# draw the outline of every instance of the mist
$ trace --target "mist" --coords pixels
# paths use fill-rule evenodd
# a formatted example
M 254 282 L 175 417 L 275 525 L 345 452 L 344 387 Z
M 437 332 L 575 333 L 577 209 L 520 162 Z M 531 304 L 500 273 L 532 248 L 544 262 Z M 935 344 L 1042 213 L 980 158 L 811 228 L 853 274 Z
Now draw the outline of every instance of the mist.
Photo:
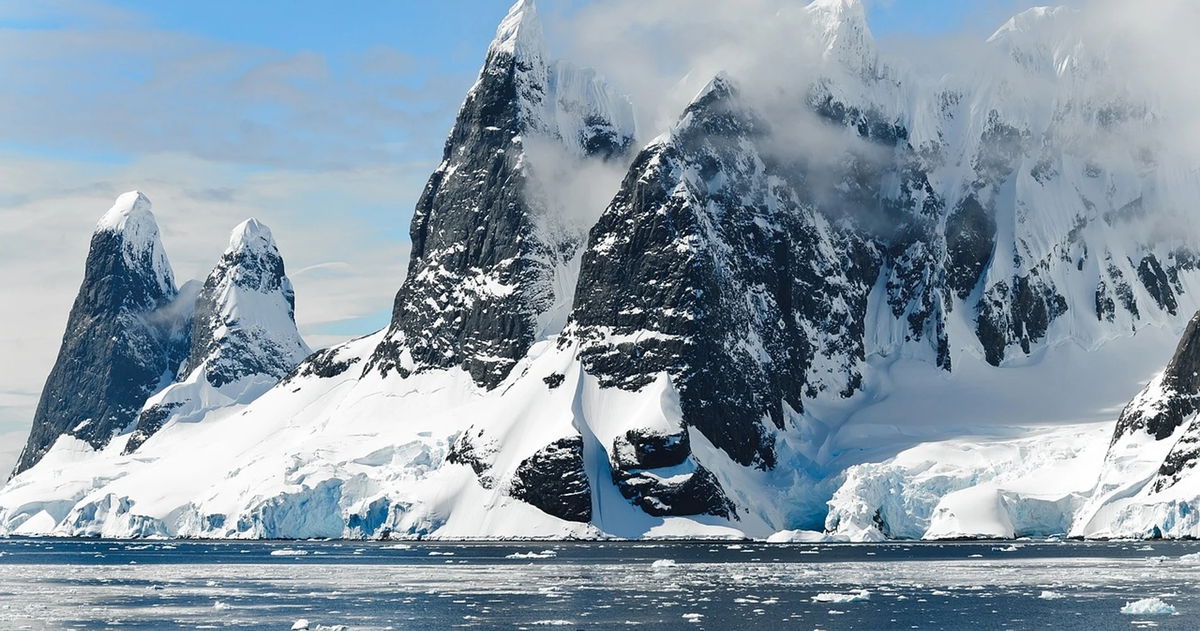
M 833 51 L 828 51 L 825 24 L 814 23 L 812 7 L 799 0 L 741 0 L 737 2 L 696 2 L 688 0 L 612 0 L 567 11 L 555 4 L 545 19 L 556 55 L 597 69 L 634 102 L 642 143 L 669 129 L 692 98 L 718 72 L 727 72 L 776 131 L 811 123 L 800 111 L 813 81 L 837 71 L 830 57 L 854 57 L 852 71 L 896 82 L 899 102 L 881 103 L 887 114 L 914 128 L 914 101 L 948 90 L 966 90 L 984 83 L 1000 84 L 1007 79 L 1020 81 L 1019 103 L 1048 117 L 1037 123 L 1049 127 L 1054 108 L 1072 97 L 1124 97 L 1148 104 L 1150 119 L 1164 122 L 1164 129 L 1147 139 L 1150 128 L 1117 129 L 1109 139 L 1071 139 L 1076 142 L 1099 140 L 1120 147 L 1129 144 L 1131 132 L 1143 143 L 1196 159 L 1200 136 L 1200 83 L 1195 82 L 1188 61 L 1200 58 L 1200 40 L 1194 37 L 1194 26 L 1200 23 L 1200 3 L 1178 0 L 1144 3 L 1110 0 L 1066 2 L 1067 18 L 1055 22 L 1052 39 L 1060 43 L 1054 50 L 1040 51 L 1053 66 L 1037 74 L 1017 65 L 1001 40 L 988 37 L 1009 19 L 999 15 L 994 5 L 981 6 L 980 14 L 996 21 L 991 27 L 918 38 L 907 36 L 872 37 L 869 33 L 844 32 L 834 36 Z M 874 3 L 858 0 L 820 0 L 845 12 L 868 11 Z M 829 148 L 812 140 L 803 144 L 815 153 Z M 821 142 L 841 142 L 826 135 Z

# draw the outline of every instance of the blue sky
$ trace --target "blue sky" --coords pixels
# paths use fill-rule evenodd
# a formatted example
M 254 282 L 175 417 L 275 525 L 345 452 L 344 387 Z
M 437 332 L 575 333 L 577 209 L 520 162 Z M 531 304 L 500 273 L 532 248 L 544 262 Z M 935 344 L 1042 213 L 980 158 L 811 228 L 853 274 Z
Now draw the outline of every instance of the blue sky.
M 345 0 L 209 0 L 202 2 L 147 0 L 0 0 L 0 177 L 0 353 L 7 358 L 0 370 L 0 470 L 22 443 L 43 381 L 52 364 L 79 281 L 91 227 L 119 193 L 137 188 L 151 197 L 178 280 L 203 277 L 222 251 L 228 230 L 251 214 L 273 227 L 297 290 L 297 316 L 307 340 L 316 347 L 384 326 L 407 262 L 407 225 L 414 203 L 437 160 L 455 112 L 475 74 L 509 0 Z M 881 42 L 964 32 L 981 38 L 1030 2 L 1023 0 L 867 0 L 869 24 Z M 556 48 L 555 24 L 568 24 L 586 0 L 540 0 L 552 53 Z
M 508 7 L 509 0 L 363 1 L 336 3 L 313 0 L 166 2 L 150 0 L 50 0 L 40 3 L 0 0 L 0 29 L 45 40 L 34 56 L 34 70 L 24 66 L 7 89 L 64 104 L 59 121 L 90 100 L 109 102 L 128 94 L 125 88 L 167 83 L 165 75 L 177 75 L 185 85 L 170 98 L 153 104 L 160 114 L 180 108 L 191 110 L 203 97 L 243 86 L 229 85 L 231 75 L 273 74 L 279 85 L 265 84 L 260 94 L 229 100 L 229 110 L 208 103 L 183 125 L 169 115 L 162 120 L 136 113 L 140 129 L 129 130 L 128 119 L 83 121 L 78 125 L 17 124 L 0 133 L 0 149 L 40 157 L 60 157 L 89 162 L 118 162 L 162 150 L 179 151 L 256 168 L 323 168 L 408 159 L 435 160 L 461 94 L 472 81 L 488 41 Z M 867 0 L 869 22 L 878 39 L 928 36 L 963 31 L 985 33 L 1031 2 L 1018 0 Z M 164 45 L 103 47 L 102 40 L 145 33 L 172 40 Z M 562 17 L 594 0 L 541 0 L 541 12 Z M 90 47 L 55 55 L 52 35 L 94 39 Z M 31 100 L 12 106 L 24 115 L 35 109 Z M 35 118 L 44 123 L 57 121 L 41 112 Z M 296 107 L 296 99 L 309 99 L 311 107 Z M 341 123 L 305 126 L 305 122 L 327 123 L 337 117 Z

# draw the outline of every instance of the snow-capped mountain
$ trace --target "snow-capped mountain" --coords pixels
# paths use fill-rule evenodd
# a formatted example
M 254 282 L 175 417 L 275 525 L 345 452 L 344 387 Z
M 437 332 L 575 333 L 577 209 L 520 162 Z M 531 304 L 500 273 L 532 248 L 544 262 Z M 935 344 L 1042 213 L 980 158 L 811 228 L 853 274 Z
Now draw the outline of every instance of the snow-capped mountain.
M 407 277 L 396 298 L 392 322 L 385 339 L 368 364 L 385 375 L 394 370 L 403 376 L 424 370 L 463 366 L 481 386 L 493 387 L 502 381 L 537 339 L 555 332 L 550 324 L 561 319 L 552 313 L 568 306 L 579 253 L 588 225 L 569 221 L 571 209 L 547 208 L 547 197 L 527 191 L 538 184 L 537 170 L 551 170 L 557 160 L 621 160 L 634 141 L 633 116 L 629 101 L 615 95 L 594 72 L 549 60 L 544 49 L 542 28 L 531 0 L 516 3 L 499 27 L 476 84 L 469 90 L 446 144 L 443 157 L 418 202 L 410 230 L 412 250 Z M 527 146 L 553 146 L 541 163 Z
M 252 401 L 273 386 L 312 352 L 298 333 L 294 319 L 294 293 L 270 229 L 253 218 L 238 225 L 231 235 L 228 248 L 206 280 L 196 300 L 192 322 L 190 352 L 179 372 L 182 378 L 146 401 L 138 415 L 134 432 L 125 445 L 125 453 L 132 453 L 168 421 L 198 420 L 215 408 Z
M 187 352 L 190 310 L 186 303 L 189 292 L 179 295 L 147 196 L 135 191 L 121 195 L 98 223 L 92 237 L 82 285 L 71 311 L 59 356 L 43 390 L 29 440 L 15 470 L 19 473 L 35 465 L 60 436 L 72 436 L 98 449 L 133 423 L 146 397 L 173 381 L 176 368 Z
M 134 410 L 100 442 L 63 430 L 37 438 L 44 460 L 0 490 L 0 532 L 221 537 L 737 536 L 816 528 L 840 538 L 1154 534 L 1137 519 L 1166 512 L 1159 494 L 1186 487 L 1194 458 L 1191 332 L 1166 371 L 1127 407 L 1112 435 L 1114 413 L 1167 356 L 1188 315 L 1200 308 L 1191 206 L 1200 195 L 1196 171 L 1154 141 L 1168 125 L 1149 96 L 1132 93 L 1108 78 L 1105 47 L 1077 29 L 1070 10 L 1035 9 L 1014 17 L 986 42 L 996 71 L 982 76 L 925 76 L 876 48 L 859 0 L 818 0 L 803 8 L 797 47 L 816 51 L 801 85 L 763 86 L 753 74 L 714 76 L 664 132 L 639 147 L 632 105 L 595 72 L 549 57 L 533 1 L 520 0 L 502 22 L 413 216 L 412 257 L 388 329 L 299 359 L 308 351 L 294 329 L 291 292 L 269 232 L 254 221 L 241 225 L 200 295 L 179 383 L 146 388 Z M 623 171 L 593 208 L 568 175 Z M 1182 516 L 1156 532 L 1195 535 Z

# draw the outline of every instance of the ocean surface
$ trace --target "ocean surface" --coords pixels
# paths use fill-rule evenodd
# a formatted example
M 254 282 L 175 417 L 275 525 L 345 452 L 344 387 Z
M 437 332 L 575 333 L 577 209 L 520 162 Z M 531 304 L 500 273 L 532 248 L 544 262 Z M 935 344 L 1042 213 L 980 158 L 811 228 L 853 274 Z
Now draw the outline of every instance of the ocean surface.
M 311 627 L 342 625 L 352 630 L 531 629 L 865 629 L 1197 629 L 1200 622 L 1200 544 L 1195 542 L 794 544 L 710 542 L 667 543 L 561 542 L 467 543 L 306 541 L 300 542 L 0 539 L 0 629 L 290 629 L 301 618 Z

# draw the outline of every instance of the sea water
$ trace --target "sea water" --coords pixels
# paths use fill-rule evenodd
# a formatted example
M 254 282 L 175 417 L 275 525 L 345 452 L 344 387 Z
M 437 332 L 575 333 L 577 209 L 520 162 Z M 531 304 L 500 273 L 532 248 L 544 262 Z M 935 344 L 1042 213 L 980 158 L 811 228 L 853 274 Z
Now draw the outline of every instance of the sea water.
M 1187 542 L 1016 542 L 845 544 L 770 544 L 746 542 L 517 542 L 493 543 L 309 541 L 304 542 L 0 539 L 0 629 L 290 629 L 300 619 L 311 627 L 343 625 L 351 630 L 532 629 L 863 629 L 1196 629 L 1200 620 L 1200 544 Z

